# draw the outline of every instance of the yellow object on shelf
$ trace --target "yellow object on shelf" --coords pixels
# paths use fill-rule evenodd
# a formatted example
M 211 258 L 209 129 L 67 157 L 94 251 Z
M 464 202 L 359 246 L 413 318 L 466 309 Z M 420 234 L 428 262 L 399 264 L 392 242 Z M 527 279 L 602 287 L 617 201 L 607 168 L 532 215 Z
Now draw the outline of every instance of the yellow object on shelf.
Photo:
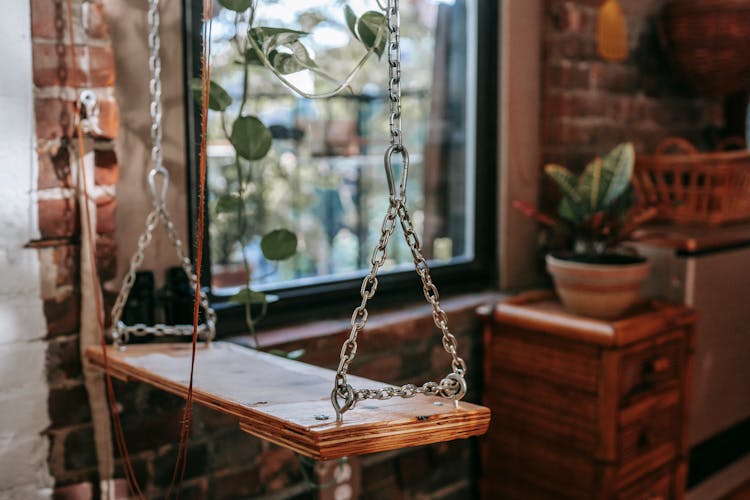
M 620 61 L 626 59 L 628 54 L 627 39 L 627 24 L 621 6 L 617 0 L 605 0 L 600 8 L 597 21 L 597 28 L 596 37 L 598 54 L 606 60 L 613 61 Z

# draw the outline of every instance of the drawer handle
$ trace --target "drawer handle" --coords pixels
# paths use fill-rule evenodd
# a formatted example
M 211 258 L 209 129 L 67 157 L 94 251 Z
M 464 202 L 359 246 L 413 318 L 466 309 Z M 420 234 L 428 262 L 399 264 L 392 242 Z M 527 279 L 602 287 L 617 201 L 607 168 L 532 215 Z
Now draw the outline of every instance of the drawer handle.
M 643 372 L 647 375 L 664 373 L 670 369 L 672 365 L 672 362 L 670 358 L 662 355 L 648 360 L 644 362 L 643 367 Z
M 651 434 L 648 430 L 642 430 L 639 434 L 637 440 L 637 445 L 638 449 L 642 450 L 647 448 L 651 446 L 653 442 L 653 438 Z

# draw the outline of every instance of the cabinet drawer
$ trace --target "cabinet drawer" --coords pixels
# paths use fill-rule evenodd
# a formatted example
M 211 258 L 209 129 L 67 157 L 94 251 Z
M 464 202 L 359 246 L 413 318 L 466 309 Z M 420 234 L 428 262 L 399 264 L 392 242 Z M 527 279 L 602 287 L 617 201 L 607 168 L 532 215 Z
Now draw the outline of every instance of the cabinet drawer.
M 664 469 L 655 474 L 650 475 L 635 482 L 622 489 L 616 496 L 616 500 L 671 500 L 674 498 L 673 491 L 674 476 L 670 469 Z
M 684 340 L 680 337 L 674 337 L 665 342 L 647 346 L 624 354 L 621 361 L 619 389 L 619 404 L 621 408 L 629 405 L 672 384 L 678 385 L 684 361 Z
M 633 478 L 641 476 L 673 460 L 677 454 L 681 433 L 681 409 L 679 391 L 669 391 L 642 402 L 621 412 L 619 420 L 618 445 L 620 467 L 618 473 L 620 483 L 629 483 Z

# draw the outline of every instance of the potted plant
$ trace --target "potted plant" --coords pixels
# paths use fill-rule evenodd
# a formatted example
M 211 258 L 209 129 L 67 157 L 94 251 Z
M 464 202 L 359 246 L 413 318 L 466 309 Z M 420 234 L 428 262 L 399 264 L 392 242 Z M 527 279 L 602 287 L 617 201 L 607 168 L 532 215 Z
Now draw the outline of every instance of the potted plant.
M 647 260 L 621 244 L 641 224 L 657 215 L 659 207 L 644 204 L 636 198 L 631 184 L 635 155 L 632 144 L 624 142 L 599 159 L 595 158 L 578 178 L 563 166 L 551 164 L 545 166 L 545 174 L 555 182 L 562 195 L 555 217 L 540 212 L 526 202 L 515 201 L 515 207 L 553 231 L 556 242 L 565 241 L 565 251 L 549 253 L 546 257 L 547 270 L 552 275 L 558 295 L 566 308 L 583 315 L 606 319 L 616 318 L 628 309 L 638 297 L 641 284 L 650 271 Z

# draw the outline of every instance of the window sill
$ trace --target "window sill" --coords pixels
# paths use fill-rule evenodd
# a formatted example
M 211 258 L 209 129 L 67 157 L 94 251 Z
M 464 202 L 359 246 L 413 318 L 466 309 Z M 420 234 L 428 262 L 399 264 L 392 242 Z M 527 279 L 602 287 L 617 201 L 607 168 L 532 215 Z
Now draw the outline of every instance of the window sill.
M 317 360 L 319 352 L 327 347 L 338 358 L 340 346 L 350 333 L 350 322 L 347 317 L 342 319 L 314 321 L 273 328 L 257 333 L 262 350 L 273 349 L 291 350 L 300 349 L 312 350 Z M 375 343 L 379 346 L 396 346 L 402 342 L 419 340 L 439 333 L 433 323 L 431 306 L 425 302 L 398 308 L 394 308 L 372 314 L 361 337 L 368 344 Z M 441 300 L 441 305 L 448 315 L 451 331 L 458 336 L 470 330 L 478 321 L 475 311 L 480 305 L 497 302 L 507 296 L 497 291 L 484 291 L 459 295 Z M 224 338 L 223 340 L 247 347 L 255 348 L 255 342 L 250 334 L 242 334 Z M 302 361 L 314 363 L 306 358 Z

